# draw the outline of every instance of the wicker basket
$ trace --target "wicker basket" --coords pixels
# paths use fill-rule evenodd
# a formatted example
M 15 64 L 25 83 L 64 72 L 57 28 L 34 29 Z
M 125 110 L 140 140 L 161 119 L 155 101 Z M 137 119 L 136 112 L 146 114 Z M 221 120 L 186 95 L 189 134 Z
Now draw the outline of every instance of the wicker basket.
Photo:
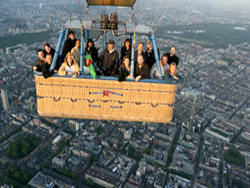
M 129 121 L 151 122 L 166 123 L 171 122 L 173 111 L 177 84 L 154 83 L 140 82 L 132 82 L 128 81 L 120 82 L 112 80 L 96 80 L 85 78 L 52 77 L 45 79 L 40 75 L 35 75 L 37 98 L 37 107 L 39 115 L 43 116 L 73 118 L 96 119 L 110 120 Z

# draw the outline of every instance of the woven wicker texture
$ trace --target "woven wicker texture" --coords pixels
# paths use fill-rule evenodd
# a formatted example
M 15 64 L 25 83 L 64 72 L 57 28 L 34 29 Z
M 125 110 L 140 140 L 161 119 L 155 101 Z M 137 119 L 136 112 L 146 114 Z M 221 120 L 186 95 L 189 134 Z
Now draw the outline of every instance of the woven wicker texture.
M 37 107 L 39 115 L 43 116 L 75 118 L 93 119 L 114 120 L 129 121 L 152 122 L 167 123 L 171 121 L 174 107 L 175 96 L 177 87 L 177 84 L 163 84 L 157 83 L 131 82 L 127 81 L 123 82 L 104 80 L 97 80 L 81 78 L 56 77 L 52 77 L 45 79 L 41 76 L 35 75 L 37 98 Z

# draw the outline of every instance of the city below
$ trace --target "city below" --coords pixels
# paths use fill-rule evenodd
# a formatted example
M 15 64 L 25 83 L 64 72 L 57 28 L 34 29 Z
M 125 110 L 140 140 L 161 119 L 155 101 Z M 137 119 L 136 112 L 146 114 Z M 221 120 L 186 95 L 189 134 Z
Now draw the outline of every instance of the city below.
M 62 26 L 60 20 L 65 23 L 69 16 L 72 20 L 81 18 L 87 21 L 87 17 L 78 3 L 86 7 L 86 1 L 71 0 L 65 4 L 65 0 L 41 0 L 11 1 L 0 1 L 0 85 L 1 91 L 0 102 L 0 188 L 60 188 L 100 188 L 104 187 L 115 188 L 209 188 L 213 187 L 228 188 L 245 188 L 250 187 L 250 37 L 250 13 L 248 9 L 250 3 L 238 0 L 243 3 L 223 1 L 217 4 L 215 0 L 205 3 L 194 0 L 172 2 L 158 26 L 158 30 L 155 34 L 157 46 L 161 55 L 169 52 L 169 47 L 175 46 L 176 54 L 179 58 L 178 72 L 186 81 L 178 84 L 175 97 L 173 117 L 170 123 L 135 122 L 125 121 L 108 121 L 92 119 L 76 119 L 49 117 L 42 117 L 38 115 L 35 77 L 32 68 L 37 58 L 37 49 L 44 49 L 44 44 L 49 43 L 55 50 Z M 147 4 L 148 0 L 138 0 L 134 6 L 135 16 L 133 21 L 131 9 L 127 8 L 103 7 L 89 7 L 89 14 L 98 20 L 102 12 L 117 12 L 120 20 L 148 25 L 155 29 L 169 1 L 151 1 L 140 15 L 140 11 Z M 99 55 L 107 47 L 106 42 L 113 38 L 115 44 L 115 48 L 119 54 L 127 36 L 114 36 L 113 32 L 108 32 L 95 42 L 95 46 L 99 48 Z M 143 42 L 145 51 L 148 36 L 136 35 L 136 48 L 139 42 Z M 153 24 L 149 23 L 160 5 L 162 7 L 156 15 Z M 97 38 L 98 33 L 89 33 L 93 39 Z M 80 39 L 80 31 L 76 31 L 76 37 Z

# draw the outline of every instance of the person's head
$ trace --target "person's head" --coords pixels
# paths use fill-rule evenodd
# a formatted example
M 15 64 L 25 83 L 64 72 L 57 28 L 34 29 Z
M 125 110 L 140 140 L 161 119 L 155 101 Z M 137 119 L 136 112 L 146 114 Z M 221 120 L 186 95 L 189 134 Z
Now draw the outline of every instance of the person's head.
M 77 48 L 80 48 L 80 41 L 81 40 L 77 39 L 75 44 Z
M 76 39 L 75 38 L 75 34 L 74 30 L 72 30 L 69 32 L 69 36 L 71 39 L 72 40 Z
M 165 66 L 167 64 L 168 60 L 168 59 L 167 55 L 165 55 L 163 54 L 161 58 L 162 67 L 163 66 Z
M 68 66 L 74 65 L 75 63 L 75 61 L 72 53 L 69 52 L 66 56 L 64 60 L 66 62 Z
M 169 74 L 174 75 L 178 74 L 177 73 L 177 68 L 176 63 L 172 62 L 174 63 L 171 63 L 168 69 Z
M 52 62 L 52 54 L 48 53 L 46 55 L 46 62 L 49 64 L 53 63 Z
M 114 48 L 114 40 L 110 39 L 108 43 L 108 48 L 111 52 Z
M 44 59 L 44 51 L 41 49 L 40 48 L 37 52 L 38 57 L 42 60 Z
M 138 51 L 141 52 L 143 51 L 144 45 L 141 41 L 138 45 Z
M 131 42 L 129 38 L 126 38 L 124 42 L 124 47 L 125 45 L 126 49 L 130 49 L 131 47 Z
M 122 65 L 123 70 L 124 70 L 129 67 L 130 63 L 130 60 L 128 56 L 126 56 L 123 58 Z
M 92 39 L 89 39 L 87 45 L 89 47 L 94 47 L 94 43 Z
M 93 61 L 91 55 L 90 54 L 86 54 L 84 57 L 84 60 L 85 66 L 89 66 Z
M 171 46 L 170 49 L 170 54 L 172 57 L 175 53 L 175 46 Z
M 51 47 L 49 43 L 46 43 L 44 46 L 44 50 L 48 53 L 52 52 L 51 51 Z
M 152 43 L 151 40 L 147 40 L 147 47 L 150 49 L 154 48 L 152 47 Z
M 137 61 L 139 65 L 143 65 L 144 61 L 144 59 L 142 55 L 138 55 L 137 60 Z

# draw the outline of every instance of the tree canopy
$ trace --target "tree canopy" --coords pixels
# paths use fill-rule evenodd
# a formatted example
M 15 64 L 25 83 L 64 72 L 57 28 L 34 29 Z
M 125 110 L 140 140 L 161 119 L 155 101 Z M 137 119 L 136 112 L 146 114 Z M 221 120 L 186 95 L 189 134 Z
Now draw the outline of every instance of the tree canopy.
M 244 158 L 239 151 L 233 148 L 229 148 L 224 154 L 223 156 L 226 161 L 230 163 L 237 164 L 235 165 L 239 165 L 243 164 L 244 160 Z
M 6 154 L 14 158 L 21 158 L 26 156 L 27 155 L 36 148 L 38 144 L 38 140 L 37 136 L 31 134 L 27 134 L 29 135 L 23 136 L 21 140 L 18 138 L 16 139 L 11 143 L 10 144 L 6 151 Z

